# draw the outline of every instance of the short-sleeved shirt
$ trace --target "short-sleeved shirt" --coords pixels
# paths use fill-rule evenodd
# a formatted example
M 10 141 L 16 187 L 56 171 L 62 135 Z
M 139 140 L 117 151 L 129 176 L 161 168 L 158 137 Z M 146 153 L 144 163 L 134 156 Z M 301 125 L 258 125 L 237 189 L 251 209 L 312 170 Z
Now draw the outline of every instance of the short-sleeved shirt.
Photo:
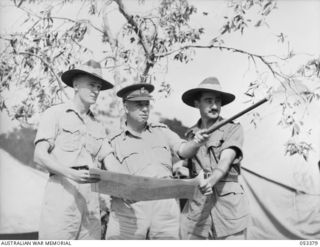
M 179 155 L 178 152 L 181 145 L 184 141 L 175 133 L 169 129 L 166 125 L 158 123 L 159 124 L 148 123 L 141 134 L 134 133 L 125 126 L 114 134 L 110 136 L 110 142 L 115 155 L 123 169 L 125 169 L 129 174 L 150 177 L 164 178 L 165 177 L 172 177 L 173 171 L 172 158 Z
M 101 162 L 112 150 L 112 149 L 106 137 L 106 133 L 103 127 L 95 118 L 90 109 L 85 117 L 82 117 L 76 109 L 72 101 L 67 103 L 54 106 L 46 110 L 40 120 L 35 140 L 35 145 L 39 142 L 46 141 L 50 144 L 49 153 L 59 164 L 69 167 L 82 166 L 95 167 L 99 167 L 99 161 Z
M 189 231 L 193 231 L 197 235 L 202 235 L 206 238 L 209 230 L 212 230 L 214 237 L 221 237 L 233 234 L 241 231 L 246 228 L 248 220 L 248 203 L 242 187 L 238 182 L 238 176 L 240 173 L 240 162 L 242 158 L 243 131 L 240 124 L 228 123 L 210 135 L 209 139 L 205 145 L 201 146 L 194 158 L 186 162 L 191 162 L 192 169 L 199 173 L 200 170 L 210 173 L 217 167 L 220 157 L 222 151 L 226 149 L 231 148 L 235 150 L 237 154 L 235 160 L 226 174 L 214 187 L 214 193 L 209 196 L 205 196 L 198 192 L 193 199 L 188 201 L 183 212 L 189 220 Z M 187 133 L 187 137 L 191 138 L 196 131 L 200 130 L 200 119 L 197 124 L 190 129 Z M 218 122 L 223 120 L 221 117 Z M 207 229 L 210 227 L 213 229 Z

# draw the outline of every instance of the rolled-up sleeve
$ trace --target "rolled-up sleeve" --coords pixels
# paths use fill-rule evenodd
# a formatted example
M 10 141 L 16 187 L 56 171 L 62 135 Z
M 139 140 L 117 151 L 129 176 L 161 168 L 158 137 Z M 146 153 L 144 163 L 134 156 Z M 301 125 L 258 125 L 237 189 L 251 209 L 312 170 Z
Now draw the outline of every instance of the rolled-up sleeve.
M 50 145 L 51 150 L 54 146 L 54 142 L 56 138 L 58 129 L 57 124 L 57 113 L 54 108 L 49 108 L 49 109 L 45 111 L 40 119 L 38 127 L 36 136 L 34 142 L 35 145 L 40 142 L 43 141 L 47 141 Z
M 168 128 L 164 128 L 163 131 L 168 143 L 171 150 L 172 154 L 178 157 L 180 157 L 179 154 L 179 150 L 181 145 L 187 141 L 183 139 L 182 139 L 174 132 Z
M 242 150 L 243 143 L 244 139 L 243 130 L 242 126 L 239 124 L 232 124 L 228 130 L 226 132 L 225 130 L 225 135 L 223 138 L 224 141 L 221 148 L 221 151 L 226 149 L 229 148 L 235 148 L 237 152 L 237 158 L 239 158 L 241 159 L 243 155 Z

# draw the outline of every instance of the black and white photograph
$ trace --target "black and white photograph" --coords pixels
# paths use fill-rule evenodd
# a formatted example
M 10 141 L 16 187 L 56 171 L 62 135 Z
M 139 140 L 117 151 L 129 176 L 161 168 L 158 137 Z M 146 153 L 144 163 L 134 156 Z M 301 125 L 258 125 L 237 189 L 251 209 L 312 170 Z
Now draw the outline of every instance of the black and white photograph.
M 316 246 L 320 244 L 320 0 L 0 0 L 0 238 L 1 245 L 39 245 L 82 246 L 86 243 L 101 246 L 108 240 L 152 240 L 169 240 L 168 244 L 186 245 L 197 243 L 187 240 L 215 240 L 200 243 L 219 246 L 240 246 L 267 245 L 269 240 L 287 240 L 281 243 L 290 246 Z M 80 240 L 99 240 L 86 242 Z

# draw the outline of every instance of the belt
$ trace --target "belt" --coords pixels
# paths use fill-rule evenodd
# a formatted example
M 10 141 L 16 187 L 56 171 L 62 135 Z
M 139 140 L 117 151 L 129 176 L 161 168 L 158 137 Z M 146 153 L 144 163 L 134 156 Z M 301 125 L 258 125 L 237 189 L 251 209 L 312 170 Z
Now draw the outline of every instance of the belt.
M 73 166 L 69 168 L 71 168 L 75 170 L 89 170 L 89 167 L 86 165 L 82 166 Z M 56 174 L 52 173 L 49 173 L 49 175 L 50 177 Z
M 89 170 L 89 167 L 86 165 L 82 166 L 72 166 L 71 168 L 75 170 Z
M 238 175 L 232 174 L 227 173 L 225 176 L 220 179 L 220 181 L 225 182 L 238 182 Z M 205 179 L 209 178 L 212 174 L 212 172 L 204 172 L 204 179 Z

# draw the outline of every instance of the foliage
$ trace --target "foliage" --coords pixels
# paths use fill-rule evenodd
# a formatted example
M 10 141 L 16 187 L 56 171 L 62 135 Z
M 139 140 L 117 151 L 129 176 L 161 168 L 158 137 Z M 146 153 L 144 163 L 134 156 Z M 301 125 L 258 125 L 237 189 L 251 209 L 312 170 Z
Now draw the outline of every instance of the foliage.
M 6 110 L 12 118 L 28 124 L 33 123 L 33 117 L 50 106 L 64 101 L 71 96 L 60 78 L 62 72 L 75 66 L 93 55 L 95 47 L 86 47 L 86 39 L 93 36 L 101 38 L 95 41 L 96 46 L 101 48 L 101 53 L 105 55 L 100 61 L 108 72 L 112 74 L 117 89 L 123 83 L 142 82 L 158 84 L 160 88 L 159 92 L 166 94 L 170 93 L 170 85 L 165 78 L 168 62 L 173 60 L 183 63 L 190 62 L 198 49 L 215 49 L 225 52 L 237 53 L 247 57 L 255 65 L 257 72 L 257 79 L 251 82 L 246 93 L 250 102 L 254 102 L 256 98 L 256 91 L 264 87 L 266 93 L 271 93 L 272 89 L 265 74 L 267 73 L 283 85 L 291 84 L 298 75 L 304 77 L 319 79 L 320 69 L 320 62 L 319 58 L 312 59 L 294 74 L 287 75 L 281 71 L 281 62 L 289 60 L 296 55 L 290 49 L 286 57 L 260 55 L 244 50 L 226 45 L 228 41 L 228 35 L 235 33 L 245 35 L 246 29 L 250 27 L 257 28 L 268 26 L 267 18 L 277 7 L 276 0 L 257 0 L 227 1 L 226 6 L 230 9 L 230 14 L 226 15 L 218 33 L 214 33 L 202 27 L 195 27 L 192 23 L 192 17 L 199 14 L 197 8 L 186 0 L 159 0 L 157 6 L 144 12 L 131 13 L 126 6 L 130 1 L 116 0 L 84 0 L 80 1 L 68 0 L 49 1 L 31 0 L 10 0 L 15 10 L 24 13 L 24 20 L 21 24 L 21 30 L 14 30 L 8 33 L 1 33 L 0 38 L 2 42 L 0 68 L 0 96 L 0 111 Z M 113 94 L 110 92 L 102 95 L 102 100 L 95 110 L 101 115 L 111 118 L 119 117 L 118 104 Z M 309 102 L 320 99 L 319 92 L 307 92 Z M 114 32 L 115 24 L 111 18 L 115 13 L 123 25 Z M 282 120 L 283 124 L 292 128 L 293 134 L 298 136 L 297 125 Z M 61 14 L 62 10 L 71 7 L 75 13 L 83 13 L 78 15 L 71 15 Z M 281 33 L 275 36 L 281 44 L 287 42 L 285 34 Z M 208 44 L 201 44 L 202 38 L 205 33 L 212 37 Z M 149 4 L 146 0 L 139 0 L 138 4 L 142 7 Z M 294 107 L 284 101 L 282 107 L 287 109 Z M 201 13 L 205 16 L 210 15 L 209 11 Z M 19 100 L 12 100 L 12 94 L 16 98 L 16 93 Z M 298 142 L 295 148 L 300 147 Z M 291 143 L 287 147 L 295 145 Z
M 187 127 L 183 125 L 181 121 L 180 121 L 175 118 L 173 119 L 164 118 L 160 121 L 165 124 L 173 131 L 178 134 L 181 138 L 185 139 L 186 138 L 185 135 L 188 129 Z

